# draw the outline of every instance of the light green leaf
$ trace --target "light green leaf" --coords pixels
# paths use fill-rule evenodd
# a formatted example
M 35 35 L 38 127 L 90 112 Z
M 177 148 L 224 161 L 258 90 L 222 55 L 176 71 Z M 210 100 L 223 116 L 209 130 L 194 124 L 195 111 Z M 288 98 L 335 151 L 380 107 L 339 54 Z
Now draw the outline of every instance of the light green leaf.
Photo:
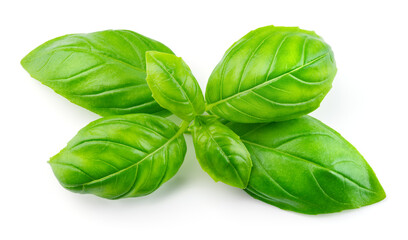
M 258 124 L 246 124 L 232 123 L 228 124 L 241 138 L 251 155 L 253 166 L 248 186 L 245 191 L 255 198 L 283 209 L 310 214 L 330 213 L 364 206 L 378 202 L 385 198 L 385 193 L 374 172 L 358 151 L 339 134 L 319 121 L 309 116 L 305 116 L 297 119 L 282 122 Z
M 162 107 L 169 110 L 179 117 L 187 121 L 191 121 L 194 117 L 203 113 L 205 109 L 205 105 L 204 98 L 199 85 L 188 66 L 182 59 L 171 54 L 152 51 L 146 52 L 147 68 L 147 81 L 155 99 Z
M 31 76 L 74 103 L 98 114 L 104 116 L 134 113 L 150 113 L 162 115 L 169 113 L 159 106 L 152 97 L 146 81 L 145 52 L 151 50 L 172 53 L 169 48 L 154 40 L 128 30 L 108 30 L 86 34 L 71 34 L 56 38 L 41 45 L 28 54 L 21 62 L 22 66 L 29 72 Z
M 247 186 L 251 170 L 252 164 L 249 154 L 245 146 L 237 135 L 227 127 L 218 121 L 215 117 L 209 116 L 198 116 L 195 119 L 191 128 L 192 135 L 197 159 L 204 171 L 205 171 L 216 181 L 221 181 L 232 186 L 240 188 L 244 188 Z
M 186 152 L 186 144 L 182 134 L 186 127 L 180 129 L 172 122 L 164 118 L 152 115 L 142 114 L 131 114 L 127 115 L 108 117 L 96 120 L 82 129 L 78 133 L 61 152 L 51 158 L 50 163 L 55 175 L 63 187 L 71 191 L 81 193 L 90 193 L 104 198 L 115 199 L 147 195 L 154 191 L 162 184 L 175 175 L 183 162 Z
M 281 27 L 267 26 L 252 31 L 235 43 L 225 54 L 210 76 L 206 91 L 207 110 L 225 119 L 236 122 L 250 123 L 279 121 L 291 119 L 304 115 L 316 109 L 330 89 L 336 72 L 336 67 L 332 50 L 328 44 L 320 37 L 313 32 L 291 27 Z

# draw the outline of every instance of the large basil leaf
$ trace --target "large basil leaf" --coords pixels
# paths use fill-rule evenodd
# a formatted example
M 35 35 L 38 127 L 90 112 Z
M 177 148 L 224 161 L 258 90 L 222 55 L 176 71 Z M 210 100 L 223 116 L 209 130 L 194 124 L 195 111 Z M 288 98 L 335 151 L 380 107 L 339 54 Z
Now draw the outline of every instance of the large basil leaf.
M 86 34 L 72 34 L 56 38 L 41 45 L 28 54 L 21 62 L 22 66 L 35 78 L 72 102 L 96 113 L 103 116 L 133 113 L 145 113 L 164 114 L 169 113 L 155 102 L 146 81 L 145 52 L 151 50 L 173 53 L 170 49 L 159 42 L 128 30 L 108 30 Z
M 155 190 L 162 184 L 174 176 L 183 162 L 186 151 L 186 144 L 182 134 L 186 126 L 181 130 L 172 122 L 161 117 L 145 114 L 130 114 L 132 115 L 115 116 L 99 119 L 89 124 L 78 133 L 61 152 L 51 158 L 50 163 L 55 174 L 62 186 L 69 190 L 80 193 L 90 193 L 104 198 L 115 199 L 147 195 Z
M 240 188 L 244 188 L 247 186 L 251 170 L 252 164 L 250 156 L 245 146 L 234 132 L 220 122 L 213 116 L 198 116 L 195 119 L 191 128 L 192 136 L 196 154 L 196 156 L 202 168 L 216 181 L 221 181 L 232 186 Z
M 199 85 L 193 75 L 189 67 L 182 59 L 171 54 L 164 53 L 153 51 L 146 52 L 147 72 L 147 82 L 153 94 L 154 99 L 164 108 L 169 110 L 179 117 L 187 121 L 191 121 L 195 116 L 200 115 L 205 111 L 205 105 L 204 98 Z
M 331 87 L 336 71 L 336 67 L 332 50 L 321 38 L 313 32 L 307 31 L 292 27 L 281 27 L 267 26 L 250 32 L 234 44 L 225 54 L 210 76 L 206 91 L 207 109 L 213 113 L 230 121 L 248 123 L 279 121 L 291 119 L 301 116 L 316 109 Z
M 283 209 L 310 214 L 330 213 L 359 207 L 375 203 L 385 198 L 385 193 L 374 172 L 358 151 L 339 134 L 319 121 L 308 116 L 297 119 L 277 123 L 255 124 L 244 124 L 232 123 L 228 124 L 241 138 L 251 155 L 253 166 L 251 175 L 246 192 L 255 198 Z

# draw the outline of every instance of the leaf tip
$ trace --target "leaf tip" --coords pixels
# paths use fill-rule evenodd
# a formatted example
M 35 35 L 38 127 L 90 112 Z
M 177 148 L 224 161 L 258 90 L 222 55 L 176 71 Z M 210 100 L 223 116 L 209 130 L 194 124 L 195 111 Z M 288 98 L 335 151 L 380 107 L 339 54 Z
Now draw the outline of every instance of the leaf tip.
M 29 54 L 27 55 L 20 60 L 20 65 L 26 70 L 27 70 L 27 66 L 29 62 L 29 58 L 28 60 L 29 55 Z

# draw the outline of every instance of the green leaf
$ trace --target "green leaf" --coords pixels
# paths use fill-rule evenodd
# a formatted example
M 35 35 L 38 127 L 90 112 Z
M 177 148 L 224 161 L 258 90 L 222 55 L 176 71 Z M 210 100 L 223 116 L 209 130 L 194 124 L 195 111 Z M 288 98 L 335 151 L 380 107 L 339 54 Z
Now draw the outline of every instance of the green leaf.
M 129 115 L 107 117 L 94 121 L 81 130 L 60 153 L 51 158 L 50 163 L 55 175 L 63 187 L 74 192 L 83 193 L 90 193 L 104 198 L 115 199 L 147 195 L 154 191 L 162 184 L 175 175 L 183 162 L 186 152 L 186 143 L 182 134 L 186 126 L 180 129 L 172 122 L 164 118 L 146 114 L 131 114 Z
M 86 34 L 71 34 L 56 38 L 41 45 L 28 54 L 21 62 L 22 66 L 29 72 L 31 76 L 52 89 L 72 102 L 102 116 L 117 115 L 133 113 L 150 113 L 162 115 L 169 113 L 159 106 L 151 96 L 151 92 L 146 82 L 145 52 L 151 50 L 173 53 L 169 48 L 154 40 L 128 30 L 108 30 Z
M 283 209 L 310 214 L 331 213 L 360 207 L 378 202 L 385 198 L 385 193 L 374 172 L 358 151 L 339 134 L 319 121 L 309 116 L 305 116 L 300 118 L 283 122 L 258 124 L 246 124 L 232 123 L 228 124 L 240 137 L 250 153 L 253 164 L 252 172 L 246 192 L 255 198 Z
M 182 59 L 171 54 L 164 53 L 153 51 L 146 52 L 147 70 L 147 82 L 153 94 L 154 99 L 164 108 L 169 110 L 179 117 L 187 121 L 191 121 L 195 116 L 200 115 L 205 111 L 205 105 L 204 98 L 199 85 L 187 64 Z
M 316 109 L 330 89 L 336 72 L 336 67 L 333 53 L 329 45 L 320 37 L 313 32 L 291 27 L 281 27 L 267 26 L 250 32 L 229 48 L 210 76 L 206 91 L 207 110 L 221 117 L 234 122 L 253 123 L 288 120 L 304 115 Z
M 232 186 L 240 188 L 244 188 L 247 186 L 251 170 L 252 164 L 250 156 L 245 146 L 241 141 L 238 135 L 221 123 L 214 117 L 209 116 L 197 116 L 194 121 L 191 129 L 193 141 L 197 158 L 202 168 L 216 181 L 221 181 Z

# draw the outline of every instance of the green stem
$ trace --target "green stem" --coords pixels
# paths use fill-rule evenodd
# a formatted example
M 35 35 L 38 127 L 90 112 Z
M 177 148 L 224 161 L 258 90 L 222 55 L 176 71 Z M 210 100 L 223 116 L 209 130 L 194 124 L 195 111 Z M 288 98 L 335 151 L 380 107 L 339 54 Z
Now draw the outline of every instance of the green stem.
M 182 122 L 179 127 L 179 129 L 176 135 L 179 135 L 185 133 L 191 133 L 188 131 L 188 127 L 190 124 L 190 122 L 186 121 L 182 121 Z

